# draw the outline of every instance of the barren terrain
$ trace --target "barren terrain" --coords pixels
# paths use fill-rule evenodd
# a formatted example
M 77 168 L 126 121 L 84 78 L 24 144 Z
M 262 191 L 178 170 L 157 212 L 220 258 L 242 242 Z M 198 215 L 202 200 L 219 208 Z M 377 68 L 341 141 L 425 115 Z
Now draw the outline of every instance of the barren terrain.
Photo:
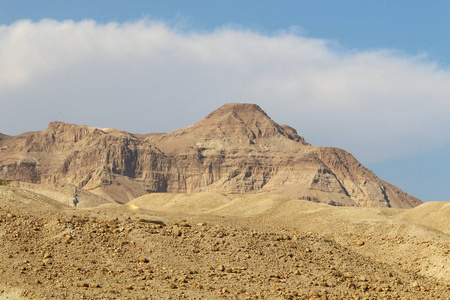
M 309 145 L 292 127 L 275 123 L 258 105 L 231 103 L 223 106 L 193 125 L 169 133 L 138 135 L 114 129 L 54 122 L 45 131 L 25 133 L 17 136 L 0 135 L 0 299 L 335 299 L 450 299 L 450 203 L 424 203 L 381 179 L 342 149 Z
M 152 194 L 134 200 L 125 205 L 107 204 L 94 208 L 73 208 L 41 195 L 15 187 L 0 187 L 0 299 L 285 299 L 450 299 L 450 238 L 446 221 L 448 204 L 435 204 L 433 222 L 425 224 L 421 215 L 422 205 L 412 210 L 336 207 L 272 195 L 170 194 Z M 423 207 L 429 210 L 433 204 L 426 203 Z

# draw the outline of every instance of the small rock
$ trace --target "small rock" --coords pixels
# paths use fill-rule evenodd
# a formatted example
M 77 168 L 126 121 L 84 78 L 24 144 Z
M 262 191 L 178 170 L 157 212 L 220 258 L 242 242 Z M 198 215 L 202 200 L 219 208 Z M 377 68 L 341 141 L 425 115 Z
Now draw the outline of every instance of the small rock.
M 340 271 L 334 271 L 332 274 L 333 276 L 338 277 L 342 277 L 345 275 Z
M 309 297 L 314 298 L 318 298 L 319 296 L 319 295 L 316 291 L 312 290 L 311 292 L 310 290 Z
M 356 244 L 359 246 L 362 246 L 366 243 L 364 241 L 358 240 Z
M 149 263 L 149 259 L 144 257 L 140 257 L 138 260 L 139 262 L 144 263 Z
M 169 283 L 168 286 L 170 289 L 176 289 L 177 287 L 178 286 L 173 283 Z
M 413 287 L 419 287 L 419 283 L 416 281 L 415 281 L 410 285 Z
M 186 221 L 188 220 L 182 220 L 179 224 L 180 226 L 185 227 L 191 227 L 191 225 Z
M 346 278 L 352 278 L 353 276 L 354 275 L 350 272 L 346 272 L 342 275 Z

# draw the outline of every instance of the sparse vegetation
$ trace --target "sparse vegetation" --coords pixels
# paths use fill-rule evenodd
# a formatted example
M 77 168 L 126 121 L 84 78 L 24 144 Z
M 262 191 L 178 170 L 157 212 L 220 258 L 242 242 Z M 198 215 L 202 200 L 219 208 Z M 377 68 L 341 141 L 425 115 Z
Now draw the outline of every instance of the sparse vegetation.
M 0 179 L 0 186 L 8 186 L 9 184 L 9 182 L 5 180 Z

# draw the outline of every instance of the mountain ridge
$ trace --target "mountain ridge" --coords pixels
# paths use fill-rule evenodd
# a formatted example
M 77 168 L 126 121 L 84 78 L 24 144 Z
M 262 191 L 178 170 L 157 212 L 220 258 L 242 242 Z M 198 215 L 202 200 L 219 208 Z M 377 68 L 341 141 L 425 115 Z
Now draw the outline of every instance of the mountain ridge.
M 51 122 L 46 130 L 7 138 L 3 143 L 0 159 L 0 178 L 12 181 L 33 183 L 56 187 L 72 185 L 107 201 L 123 203 L 147 193 L 158 192 L 188 193 L 193 192 L 215 192 L 227 194 L 252 193 L 272 193 L 294 198 L 337 205 L 395 207 L 404 208 L 417 206 L 422 202 L 376 177 L 374 173 L 363 166 L 349 153 L 339 148 L 312 146 L 291 127 L 277 124 L 257 104 L 239 103 L 229 103 L 219 108 L 192 125 L 169 133 L 140 135 L 114 129 L 64 123 L 59 121 Z M 79 200 L 81 205 L 88 205 L 89 199 L 85 194 Z

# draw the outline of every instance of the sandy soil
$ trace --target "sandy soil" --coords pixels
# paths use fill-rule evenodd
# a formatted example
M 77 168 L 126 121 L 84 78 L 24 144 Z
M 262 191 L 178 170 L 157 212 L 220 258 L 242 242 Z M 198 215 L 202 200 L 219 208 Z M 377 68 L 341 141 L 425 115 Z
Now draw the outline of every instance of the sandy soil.
M 0 187 L 0 299 L 269 299 L 450 299 L 450 238 L 448 232 L 439 230 L 439 221 L 426 226 L 416 221 L 414 215 L 420 215 L 420 206 L 413 211 L 382 209 L 333 207 L 325 205 L 273 196 L 253 195 L 248 196 L 207 194 L 186 195 L 172 194 L 155 195 L 137 199 L 126 205 L 107 204 L 91 209 L 75 209 L 34 193 L 11 187 Z

